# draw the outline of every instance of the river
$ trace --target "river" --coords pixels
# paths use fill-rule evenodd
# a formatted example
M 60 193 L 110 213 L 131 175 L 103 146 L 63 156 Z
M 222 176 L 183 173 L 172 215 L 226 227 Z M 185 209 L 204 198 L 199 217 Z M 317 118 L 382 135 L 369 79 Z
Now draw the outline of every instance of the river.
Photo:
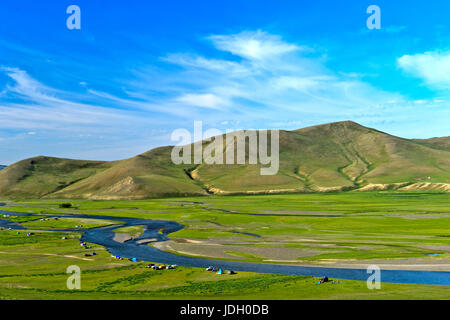
M 82 214 L 64 215 L 17 213 L 0 210 L 0 214 L 5 215 L 47 217 L 57 217 L 62 218 L 66 217 L 114 221 L 122 222 L 124 224 L 88 229 L 56 229 L 52 231 L 74 231 L 82 233 L 81 241 L 97 244 L 105 247 L 113 255 L 128 258 L 135 258 L 144 261 L 174 265 L 205 268 L 209 266 L 216 266 L 228 270 L 263 273 L 320 277 L 326 276 L 329 278 L 366 281 L 369 276 L 366 269 L 332 268 L 309 266 L 286 265 L 216 260 L 197 257 L 188 257 L 162 251 L 147 244 L 139 244 L 138 240 L 153 239 L 157 242 L 169 240 L 168 235 L 185 227 L 173 221 L 152 220 L 135 218 L 102 216 Z M 424 284 L 435 285 L 450 285 L 450 272 L 440 271 L 389 270 L 381 270 L 381 282 L 392 283 Z M 118 228 L 140 225 L 146 229 L 142 235 L 138 238 L 121 243 L 114 240 L 114 230 Z M 5 220 L 0 220 L 0 227 L 21 230 L 25 229 L 22 225 Z

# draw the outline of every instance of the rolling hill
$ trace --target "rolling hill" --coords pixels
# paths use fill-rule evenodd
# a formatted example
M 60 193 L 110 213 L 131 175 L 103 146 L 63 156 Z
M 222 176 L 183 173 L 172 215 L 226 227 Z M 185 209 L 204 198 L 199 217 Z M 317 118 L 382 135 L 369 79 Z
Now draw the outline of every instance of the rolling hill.
M 435 149 L 441 150 L 450 151 L 450 137 L 440 137 L 440 138 L 420 139 L 415 139 L 416 142 Z
M 41 198 L 134 199 L 157 197 L 220 194 L 249 194 L 344 191 L 353 190 L 384 190 L 388 189 L 450 191 L 450 138 L 436 138 L 424 140 L 411 140 L 398 137 L 348 121 L 305 128 L 293 131 L 280 131 L 280 168 L 278 174 L 271 176 L 260 175 L 260 165 L 174 165 L 171 160 L 171 147 L 157 148 L 132 158 L 116 162 L 88 161 L 38 157 L 21 161 L 0 171 L 0 198 Z M 205 147 L 211 142 L 203 141 Z

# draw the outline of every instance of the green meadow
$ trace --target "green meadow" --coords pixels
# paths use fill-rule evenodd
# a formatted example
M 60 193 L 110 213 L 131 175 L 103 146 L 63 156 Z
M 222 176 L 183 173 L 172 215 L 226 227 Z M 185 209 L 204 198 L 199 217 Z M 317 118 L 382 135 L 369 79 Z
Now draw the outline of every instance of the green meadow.
M 155 271 L 145 268 L 146 263 L 133 263 L 127 260 L 114 260 L 103 247 L 93 245 L 93 249 L 85 249 L 79 245 L 80 232 L 55 232 L 50 229 L 71 228 L 81 224 L 86 228 L 116 223 L 113 217 L 132 217 L 176 221 L 186 227 L 170 236 L 170 241 L 150 245 L 181 255 L 208 257 L 216 259 L 270 263 L 347 267 L 377 264 L 413 270 L 449 270 L 450 246 L 449 193 L 359 192 L 339 193 L 251 196 L 220 196 L 123 201 L 105 201 L 71 200 L 72 208 L 60 208 L 60 204 L 69 200 L 27 200 L 5 201 L 7 205 L 0 209 L 15 212 L 58 214 L 87 214 L 112 217 L 106 221 L 72 218 L 43 221 L 34 217 L 0 217 L 20 223 L 36 232 L 31 238 L 22 231 L 0 230 L 0 298 L 7 299 L 448 299 L 448 286 L 438 286 L 390 284 L 382 283 L 382 290 L 368 290 L 365 282 L 334 279 L 335 283 L 317 284 L 318 279 L 309 277 L 257 274 L 240 272 L 236 275 L 219 275 L 196 268 L 179 267 L 174 270 Z M 69 291 L 66 287 L 66 267 L 77 264 L 82 270 L 82 290 Z M 117 233 L 127 233 L 133 236 L 144 232 L 141 226 L 117 229 Z M 84 256 L 94 251 L 96 256 Z

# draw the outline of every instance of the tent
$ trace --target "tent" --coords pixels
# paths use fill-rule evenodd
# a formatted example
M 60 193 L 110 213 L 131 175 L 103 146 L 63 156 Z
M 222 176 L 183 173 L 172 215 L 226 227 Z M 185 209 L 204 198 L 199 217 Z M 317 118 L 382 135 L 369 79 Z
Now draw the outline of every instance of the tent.
M 329 278 L 327 277 L 322 278 L 319 282 L 318 280 L 318 284 L 322 284 L 328 282 L 329 282 Z
M 222 269 L 218 269 L 220 270 L 216 273 L 219 274 L 223 274 L 223 270 Z

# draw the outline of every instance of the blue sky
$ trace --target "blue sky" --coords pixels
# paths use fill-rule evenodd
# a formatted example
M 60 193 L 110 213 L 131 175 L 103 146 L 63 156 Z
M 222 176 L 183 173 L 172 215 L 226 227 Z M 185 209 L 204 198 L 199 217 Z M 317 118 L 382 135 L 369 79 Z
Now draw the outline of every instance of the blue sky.
M 273 128 L 292 129 L 333 121 L 350 120 L 407 138 L 424 138 L 449 135 L 450 111 L 450 4 L 447 0 L 417 1 L 324 1 L 136 1 L 71 0 L 43 1 L 4 0 L 0 8 L 0 164 L 8 164 L 29 157 L 40 155 L 86 159 L 116 160 L 133 156 L 157 146 L 175 144 L 169 139 L 174 129 L 183 128 L 193 131 L 193 120 L 203 120 L 205 129 L 216 128 L 220 130 Z M 81 30 L 68 30 L 66 8 L 74 3 L 81 8 Z M 373 3 L 381 8 L 381 30 L 368 30 L 366 8 Z

